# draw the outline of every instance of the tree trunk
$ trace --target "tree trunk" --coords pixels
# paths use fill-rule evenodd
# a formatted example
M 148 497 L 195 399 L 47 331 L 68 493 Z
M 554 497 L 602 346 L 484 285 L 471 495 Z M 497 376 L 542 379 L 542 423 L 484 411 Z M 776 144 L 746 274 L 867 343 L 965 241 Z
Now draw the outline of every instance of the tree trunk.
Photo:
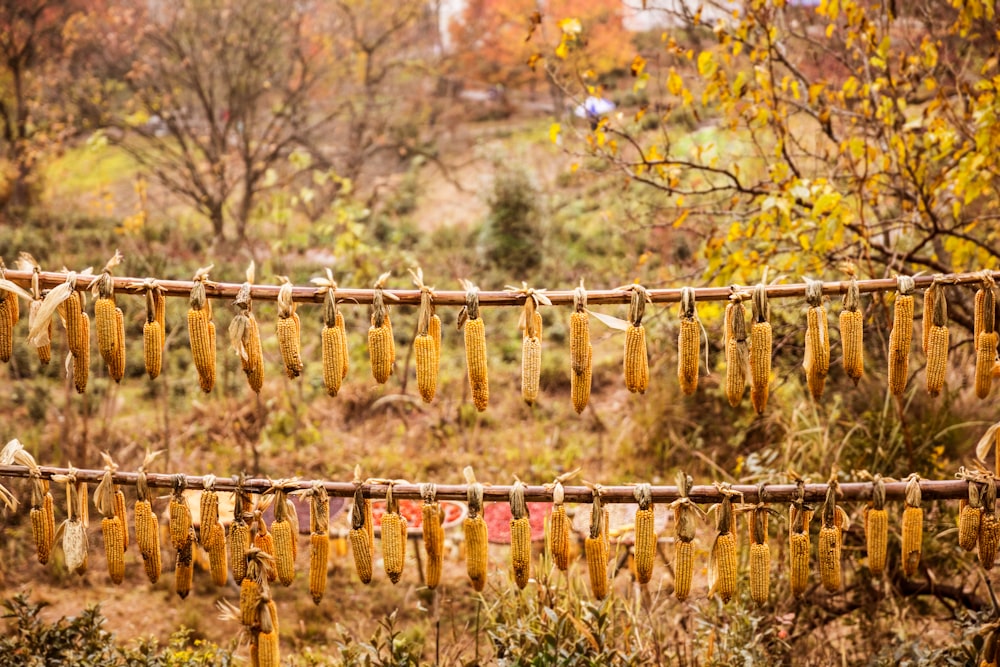
M 210 220 L 212 225 L 214 237 L 216 242 L 221 242 L 225 240 L 224 227 L 224 218 L 222 206 L 218 205 L 212 207 L 209 213 Z

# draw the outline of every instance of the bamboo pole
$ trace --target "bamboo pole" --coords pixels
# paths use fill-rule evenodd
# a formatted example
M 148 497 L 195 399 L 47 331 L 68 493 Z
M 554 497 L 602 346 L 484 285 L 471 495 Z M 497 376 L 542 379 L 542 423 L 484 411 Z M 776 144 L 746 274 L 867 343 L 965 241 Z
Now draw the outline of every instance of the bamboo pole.
M 938 275 L 922 275 L 913 277 L 916 288 L 926 288 L 936 279 L 948 284 L 978 284 L 986 274 L 1000 282 L 1000 271 L 983 271 Z M 525 295 L 510 290 L 479 292 L 479 305 L 487 307 L 524 305 Z M 587 290 L 587 302 L 591 305 L 626 304 L 631 298 L 627 286 L 615 289 Z M 766 291 L 769 299 L 804 297 L 806 283 L 770 284 Z M 735 288 L 749 290 L 750 286 L 694 288 L 696 301 L 727 301 Z M 421 292 L 415 289 L 384 289 L 389 304 L 419 306 Z M 243 284 L 207 281 L 205 285 L 207 297 L 217 299 L 233 299 Z M 336 297 L 346 303 L 371 304 L 375 289 L 337 288 Z M 166 296 L 187 298 L 194 284 L 191 280 L 156 280 Z M 894 291 L 898 286 L 895 278 L 858 280 L 858 289 L 863 293 Z M 435 306 L 464 306 L 466 295 L 461 289 L 434 292 Z M 302 303 L 322 303 L 324 296 L 323 290 L 309 286 L 293 287 L 293 300 Z M 681 288 L 648 289 L 649 296 L 653 303 L 674 303 L 680 300 Z M 138 286 L 145 279 L 132 277 L 114 277 L 115 291 L 120 294 L 131 292 L 142 295 L 143 289 Z M 277 299 L 280 285 L 256 285 L 251 286 L 251 297 L 258 300 L 273 301 Z M 67 274 L 62 272 L 39 272 L 39 287 L 49 289 L 65 282 Z M 574 290 L 556 290 L 544 292 L 553 305 L 573 305 Z M 850 281 L 831 281 L 822 284 L 823 295 L 846 294 Z M 32 272 L 7 270 L 6 278 L 26 288 L 30 285 Z M 97 276 L 77 275 L 77 289 L 88 289 Z
M 769 484 L 762 487 L 755 485 L 733 485 L 728 489 L 740 495 L 745 503 L 760 503 L 759 489 L 764 488 L 764 502 L 789 502 L 799 497 L 799 486 L 792 484 Z M 920 480 L 923 500 L 955 500 L 968 498 L 968 481 L 959 479 L 942 480 Z M 105 470 L 63 468 L 40 466 L 41 476 L 49 480 L 53 475 L 74 473 L 78 481 L 98 483 L 103 477 Z M 840 492 L 839 498 L 845 501 L 867 501 L 871 499 L 872 482 L 845 482 L 839 484 Z M 601 486 L 601 501 L 607 503 L 634 503 L 634 486 Z M 695 485 L 688 496 L 696 503 L 713 503 L 722 501 L 723 493 L 715 485 Z M 436 497 L 443 500 L 466 501 L 468 487 L 464 484 L 444 485 L 436 484 Z M 593 491 L 587 486 L 563 486 L 565 502 L 592 503 Z M 353 497 L 357 487 L 353 482 L 321 481 L 330 496 Z M 552 488 L 548 486 L 530 485 L 525 487 L 525 499 L 530 502 L 552 502 Z M 401 482 L 393 484 L 393 496 L 403 499 L 421 499 L 420 484 Z M 676 486 L 652 486 L 653 503 L 669 503 L 681 497 Z M 509 502 L 510 485 L 483 486 L 484 501 Z M 804 500 L 809 503 L 823 502 L 828 484 L 803 484 Z M 383 480 L 365 482 L 362 486 L 365 497 L 379 499 L 384 498 L 389 485 Z M 147 473 L 147 482 L 150 488 L 171 488 L 176 474 Z M 243 481 L 243 488 L 250 493 L 263 493 L 272 487 L 272 479 L 248 478 Z M 26 478 L 30 476 L 29 467 L 9 465 L 0 467 L 0 478 Z M 886 500 L 904 500 L 906 481 L 885 483 Z M 113 478 L 117 484 L 134 486 L 139 476 L 136 472 L 116 471 Z M 217 478 L 214 487 L 217 491 L 233 491 L 238 487 L 234 478 Z M 282 485 L 286 490 L 312 488 L 316 480 L 298 480 Z M 199 476 L 186 476 L 187 488 L 197 489 L 202 487 L 203 478 Z

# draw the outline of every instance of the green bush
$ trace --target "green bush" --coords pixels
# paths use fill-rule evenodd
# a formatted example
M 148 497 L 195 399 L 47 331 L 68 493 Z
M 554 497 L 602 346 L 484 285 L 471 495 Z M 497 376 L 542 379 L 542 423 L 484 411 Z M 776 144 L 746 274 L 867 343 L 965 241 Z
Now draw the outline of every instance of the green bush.
M 541 245 L 541 228 L 537 221 L 538 211 L 537 199 L 538 194 L 526 173 L 509 169 L 497 172 L 489 202 L 490 212 L 482 232 L 481 243 L 483 256 L 491 266 L 502 270 L 513 276 L 523 276 L 540 265 L 543 257 Z

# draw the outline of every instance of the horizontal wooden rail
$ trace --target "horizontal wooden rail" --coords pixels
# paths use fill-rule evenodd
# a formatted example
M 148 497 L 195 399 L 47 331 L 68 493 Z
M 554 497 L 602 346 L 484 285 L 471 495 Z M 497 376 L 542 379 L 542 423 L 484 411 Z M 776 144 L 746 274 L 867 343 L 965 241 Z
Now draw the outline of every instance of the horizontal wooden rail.
M 968 498 L 968 482 L 960 479 L 946 480 L 920 480 L 923 500 L 957 500 Z M 872 482 L 846 482 L 840 484 L 840 500 L 866 502 L 871 499 Z M 763 486 L 765 502 L 788 502 L 798 498 L 798 487 L 794 484 L 768 484 Z M 632 503 L 634 486 L 601 486 L 601 501 L 607 503 Z M 721 501 L 723 494 L 715 485 L 694 485 L 688 497 L 698 503 L 715 503 Z M 440 484 L 435 486 L 437 499 L 466 501 L 468 486 L 463 484 Z M 572 503 L 592 503 L 593 493 L 588 486 L 564 486 L 564 501 Z M 353 497 L 357 487 L 353 482 L 321 481 L 330 496 Z M 551 486 L 527 485 L 523 493 L 528 502 L 552 502 Z M 484 501 L 507 502 L 512 487 L 508 485 L 484 485 Z M 680 498 L 677 486 L 651 486 L 654 503 L 668 503 Z M 400 482 L 393 485 L 393 495 L 398 498 L 421 499 L 420 484 Z M 740 494 L 743 502 L 756 503 L 761 501 L 758 485 L 731 485 L 731 490 Z M 828 484 L 804 484 L 805 501 L 814 504 L 824 500 Z M 147 483 L 152 488 L 172 488 L 175 474 L 147 473 Z M 372 498 L 385 498 L 388 483 L 378 481 L 362 483 L 364 496 Z M 272 487 L 272 479 L 246 478 L 242 487 L 250 493 L 263 493 Z M 904 482 L 885 482 L 886 500 L 904 500 L 906 486 Z M 0 466 L 0 477 L 26 478 L 31 475 L 27 466 Z M 98 483 L 104 475 L 104 470 L 75 469 L 77 481 Z M 124 485 L 136 485 L 138 473 L 118 471 L 114 473 L 114 482 Z M 234 478 L 217 478 L 214 488 L 219 491 L 232 491 L 237 488 Z M 71 469 L 42 466 L 40 470 L 42 478 L 49 479 L 54 475 L 71 473 Z M 311 488 L 317 480 L 296 480 L 285 485 L 286 489 Z M 186 476 L 187 488 L 202 489 L 204 478 L 199 476 Z
M 929 275 L 914 276 L 916 288 L 927 288 L 936 278 L 948 284 L 976 284 L 982 281 L 985 272 L 967 272 L 935 276 Z M 480 306 L 515 306 L 524 304 L 525 296 L 515 291 L 479 291 Z M 618 289 L 587 290 L 587 300 L 589 305 L 621 304 L 630 302 L 630 292 L 623 287 Z M 804 297 L 806 283 L 770 284 L 767 289 L 768 298 L 781 298 Z M 336 297 L 346 303 L 371 304 L 375 289 L 337 288 Z M 387 304 L 420 305 L 420 291 L 415 289 L 387 289 L 383 293 L 389 296 Z M 233 299 L 242 284 L 207 281 L 205 285 L 208 298 Z M 168 297 L 188 297 L 193 285 L 193 281 L 157 279 L 159 285 Z M 863 293 L 894 291 L 898 285 L 894 278 L 858 280 L 858 289 Z M 460 290 L 435 290 L 434 303 L 439 306 L 465 306 L 465 292 Z M 694 290 L 697 301 L 714 301 L 727 300 L 732 293 L 732 287 L 701 287 Z M 293 288 L 293 300 L 304 303 L 321 303 L 325 293 L 314 286 L 298 286 Z M 681 288 L 648 289 L 649 296 L 653 303 L 677 303 L 681 296 Z M 255 299 L 273 301 L 278 297 L 279 285 L 253 285 L 250 295 Z M 67 274 L 59 272 L 39 272 L 39 285 L 43 290 L 65 283 Z M 141 288 L 134 287 L 144 279 L 132 277 L 114 277 L 115 289 L 121 293 L 133 292 L 140 293 Z M 544 292 L 553 305 L 572 305 L 574 292 L 570 290 L 555 290 Z M 827 295 L 838 295 L 846 293 L 850 281 L 823 282 L 822 292 Z M 26 288 L 30 285 L 32 273 L 28 272 L 7 270 L 6 278 Z M 97 276 L 77 276 L 78 289 L 88 289 Z M 985 273 L 1000 281 L 1000 271 Z M 752 286 L 739 286 L 747 290 Z

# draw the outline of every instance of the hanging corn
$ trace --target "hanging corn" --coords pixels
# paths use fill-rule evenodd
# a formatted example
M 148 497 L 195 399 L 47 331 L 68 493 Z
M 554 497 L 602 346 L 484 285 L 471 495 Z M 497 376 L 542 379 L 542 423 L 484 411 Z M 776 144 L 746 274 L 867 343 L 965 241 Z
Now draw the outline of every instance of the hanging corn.
M 278 319 L 276 325 L 276 333 L 280 351 L 286 375 L 290 379 L 297 378 L 302 372 L 304 367 L 301 357 L 301 326 L 300 319 L 296 311 L 296 305 L 293 300 L 293 287 L 286 276 L 278 276 L 281 284 L 277 301 L 278 313 Z
M 487 526 L 482 515 L 483 509 L 483 486 L 477 482 L 471 468 L 466 467 L 463 472 L 468 483 L 467 492 L 468 514 L 463 523 L 463 528 L 466 550 L 467 572 L 474 589 L 479 593 L 484 589 L 487 577 L 488 563 L 488 539 Z
M 522 371 L 521 384 L 523 400 L 529 405 L 533 405 L 537 400 L 539 391 L 541 367 L 542 329 L 542 319 L 538 307 L 542 305 L 551 305 L 551 301 L 544 294 L 544 290 L 536 290 L 528 287 L 524 282 L 521 288 L 510 286 L 506 288 L 524 296 L 524 306 L 519 321 L 519 328 L 522 333 Z
M 442 573 L 444 554 L 444 533 L 443 526 L 444 516 L 442 508 L 436 499 L 436 488 L 434 484 L 422 484 L 421 488 L 422 506 L 422 533 L 424 546 L 426 554 L 426 565 L 425 582 L 429 589 L 434 589 L 439 585 Z
M 748 516 L 748 529 L 750 549 L 749 576 L 751 597 L 757 605 L 763 605 L 768 602 L 770 594 L 770 551 L 768 543 L 768 514 L 772 511 L 762 502 L 750 509 Z M 762 498 L 764 485 L 760 485 L 758 496 Z
M 754 288 L 752 299 L 752 316 L 753 322 L 751 326 L 749 359 L 751 386 L 751 402 L 757 414 L 762 414 L 766 407 L 769 395 L 769 387 L 771 368 L 772 340 L 772 328 L 769 320 L 770 314 L 766 285 L 762 282 Z
M 143 326 L 143 347 L 144 365 L 148 376 L 151 380 L 157 378 L 161 372 L 165 338 L 164 323 L 160 318 L 164 316 L 165 306 L 165 298 L 162 290 L 156 281 L 150 278 L 141 283 L 145 293 L 146 311 L 146 320 Z
M 679 498 L 671 504 L 674 512 L 675 537 L 674 592 L 676 598 L 681 601 L 686 600 L 690 593 L 693 574 L 693 563 L 694 541 L 696 534 L 696 515 L 702 511 L 690 500 L 689 495 L 693 480 L 690 476 L 682 472 L 677 472 L 677 483 Z
M 134 507 L 134 514 L 136 542 L 144 562 L 144 568 L 150 582 L 154 584 L 158 582 L 161 572 L 162 566 L 160 544 L 160 529 L 157 515 L 152 509 L 146 471 L 159 452 L 147 452 L 138 472 L 136 487 L 137 498 Z
M 943 389 L 947 365 L 947 361 L 949 349 L 949 332 L 947 326 L 947 302 L 943 286 L 935 284 L 927 291 L 936 295 L 929 299 L 925 298 L 925 309 L 929 300 L 932 304 L 934 311 L 930 316 L 925 312 L 924 319 L 924 328 L 928 331 L 925 343 L 926 365 L 926 384 L 928 393 L 932 396 L 938 396 Z
M 483 412 L 489 404 L 489 390 L 485 330 L 484 324 L 480 314 L 478 288 L 469 281 L 463 280 L 462 285 L 466 292 L 466 304 L 459 313 L 458 324 L 459 329 L 464 328 L 464 338 L 469 381 L 474 405 L 478 411 Z
M 638 506 L 635 513 L 634 527 L 634 551 L 636 578 L 639 584 L 646 584 L 651 580 L 657 549 L 657 538 L 655 526 L 655 515 L 652 500 L 651 486 L 647 483 L 641 483 L 635 487 L 633 494 Z
M 833 593 L 838 592 L 842 586 L 841 554 L 842 550 L 842 532 L 845 528 L 847 519 L 843 509 L 836 505 L 836 496 L 839 486 L 833 477 L 828 484 L 826 499 L 821 514 L 822 520 L 817 549 L 817 555 L 822 584 L 827 591 Z
M 737 562 L 736 539 L 734 528 L 732 501 L 727 489 L 721 489 L 725 494 L 721 502 L 713 508 L 718 512 L 717 533 L 711 550 L 708 574 L 709 595 L 718 595 L 724 603 L 729 601 L 736 592 L 737 580 Z
M 516 480 L 510 491 L 509 499 L 511 515 L 510 525 L 511 545 L 511 568 L 513 577 L 519 589 L 524 589 L 530 579 L 531 559 L 531 535 L 530 516 L 524 497 L 524 485 L 520 480 Z
M 901 540 L 902 552 L 902 570 L 905 577 L 913 577 L 916 573 L 921 560 L 922 543 L 923 511 L 921 507 L 921 491 L 919 483 L 919 477 L 915 474 L 911 474 L 908 479 L 906 490 L 905 506 L 902 517 L 902 536 Z
M 382 552 L 385 571 L 390 580 L 394 584 L 398 583 L 401 578 L 405 562 L 406 546 L 408 539 L 407 521 L 399 512 L 398 500 L 393 497 L 391 482 L 386 493 L 386 512 L 382 515 L 380 525 Z
M 650 301 L 647 290 L 641 285 L 635 284 L 628 287 L 631 291 L 631 298 L 628 313 L 628 322 L 624 350 L 624 371 L 626 386 L 630 392 L 644 394 L 648 387 L 649 377 L 648 358 L 645 327 L 642 323 L 646 303 Z
M 237 488 L 234 494 L 234 502 L 233 519 L 230 525 L 227 538 L 232 576 L 235 583 L 239 586 L 247 576 L 247 554 L 251 547 L 251 537 L 250 528 L 246 520 L 247 516 L 247 510 L 250 506 L 249 494 L 243 489 L 242 483 L 244 478 L 241 474 L 237 479 Z
M 991 570 L 994 565 L 1000 541 L 1000 521 L 996 514 L 996 482 L 994 477 L 987 475 L 985 479 L 984 489 L 980 495 L 983 501 L 983 513 L 981 518 L 978 545 L 978 555 L 980 563 L 986 570 Z
M 997 359 L 998 335 L 995 329 L 995 287 L 992 277 L 985 275 L 981 286 L 975 295 L 974 318 L 974 338 L 976 353 L 975 382 L 975 389 L 977 397 L 984 399 L 988 396 L 991 390 L 994 367 Z
M 968 474 L 963 467 L 960 471 L 958 476 L 968 481 L 968 499 L 960 501 L 960 505 L 958 521 L 958 544 L 963 550 L 970 552 L 978 547 L 983 511 L 982 495 L 985 491 L 985 486 L 976 481 L 976 476 Z
M 330 541 L 329 536 L 329 517 L 330 511 L 329 496 L 322 482 L 317 482 L 305 492 L 310 504 L 310 552 L 309 589 L 310 595 L 315 604 L 319 604 L 324 594 L 326 588 Z
M 125 348 L 123 312 L 116 306 L 112 271 L 123 259 L 121 253 L 116 251 L 115 255 L 106 264 L 101 274 L 92 284 L 92 290 L 95 301 L 94 319 L 99 351 L 108 369 L 109 376 L 119 383 L 123 377 L 125 368 Z
M 839 317 L 844 370 L 848 377 L 852 379 L 856 385 L 864 373 L 863 346 L 863 313 L 860 307 L 860 293 L 856 278 L 852 275 L 847 291 L 843 299 L 843 308 Z
M 189 337 L 193 361 L 199 377 L 199 385 L 203 392 L 208 393 L 213 389 L 216 375 L 216 335 L 215 326 L 212 320 L 212 306 L 207 297 L 205 284 L 212 266 L 199 269 L 193 277 L 194 285 L 191 290 L 187 317 Z
M 414 340 L 415 365 L 419 392 L 423 401 L 429 403 L 433 401 L 436 394 L 439 373 L 440 357 L 440 318 L 436 315 L 433 300 L 433 288 L 424 285 L 422 270 L 418 268 L 412 275 L 421 295 L 418 317 L 417 335 Z
M 810 536 L 809 527 L 814 511 L 804 503 L 804 482 L 798 480 L 798 487 L 799 497 L 790 505 L 789 516 L 789 572 L 790 586 L 793 597 L 801 598 L 808 586 L 810 570 L 809 564 L 810 554 Z
M 822 397 L 829 368 L 830 348 L 828 333 L 826 311 L 822 304 L 822 282 L 806 279 L 805 295 L 808 304 L 805 346 L 805 354 L 803 364 L 806 373 L 807 385 L 814 400 L 818 400 Z
M 362 486 L 358 484 L 354 496 L 354 500 L 351 511 L 351 529 L 349 538 L 356 572 L 362 583 L 366 584 L 370 583 L 373 573 L 373 541 L 372 537 L 373 529 L 371 525 L 372 520 L 370 508 L 370 500 L 364 497 Z
M 573 300 L 574 310 L 570 318 L 571 396 L 574 409 L 578 414 L 582 413 L 589 403 L 592 381 L 593 349 L 590 338 L 589 321 L 589 316 L 586 309 L 587 305 L 587 295 L 581 278 L 580 284 L 574 291 Z
M 109 576 L 112 582 L 117 585 L 122 583 L 125 569 L 124 556 L 126 547 L 125 538 L 127 526 L 121 516 L 116 513 L 115 495 L 120 492 L 112 477 L 118 468 L 106 451 L 102 456 L 105 462 L 104 473 L 94 495 L 95 506 L 102 517 L 101 527 Z
M 386 383 L 392 372 L 395 359 L 395 345 L 388 307 L 384 301 L 385 297 L 383 286 L 390 274 L 386 273 L 381 275 L 375 284 L 370 327 L 368 333 L 369 354 L 372 374 L 377 383 L 382 384 Z
M 31 273 L 30 299 L 29 312 L 29 344 L 34 347 L 40 363 L 46 366 L 51 360 L 52 310 L 45 316 L 43 307 L 44 300 L 40 285 L 39 276 L 41 269 L 37 262 L 30 254 L 22 252 L 19 257 L 18 268 L 23 271 Z M 5 298 L 13 298 L 16 304 L 17 292 L 6 292 Z M 31 330 L 36 330 L 39 334 L 37 340 L 32 340 L 30 334 Z M 6 278 L 0 269 L 0 279 Z M 5 284 L 7 280 L 0 280 L 0 284 Z
M 686 395 L 693 395 L 697 389 L 698 383 L 701 336 L 701 325 L 697 315 L 694 289 L 689 287 L 682 287 L 679 307 L 680 317 L 680 329 L 678 335 L 678 377 L 681 390 Z
M 726 307 L 725 314 L 725 338 L 724 343 L 726 359 L 726 393 L 729 404 L 733 407 L 739 405 L 745 392 L 749 352 L 747 342 L 748 334 L 747 330 L 745 309 L 742 303 L 742 295 L 734 293 Z
M 549 541 L 549 551 L 553 562 L 559 570 L 564 572 L 568 571 L 570 540 L 570 526 L 564 503 L 564 489 L 561 479 L 557 478 L 553 487 L 553 508 L 550 516 Z
M 874 576 L 879 576 L 884 572 L 887 558 L 888 524 L 887 510 L 885 508 L 885 493 L 884 482 L 881 475 L 876 474 L 873 481 L 872 500 L 864 511 L 864 526 L 869 569 Z
M 348 355 L 346 333 L 343 316 L 339 311 L 336 295 L 337 284 L 334 280 L 332 270 L 327 267 L 326 278 L 313 278 L 312 282 L 324 292 L 323 309 L 323 327 L 321 335 L 321 343 L 324 386 L 329 396 L 335 396 L 339 393 L 343 380 L 347 375 Z
M 893 326 L 889 338 L 889 359 L 888 380 L 890 392 L 896 396 L 902 396 L 908 380 L 908 365 L 913 332 L 914 290 L 914 282 L 911 276 L 897 276 L 897 291 L 894 306 Z
M 592 593 L 596 599 L 602 600 L 607 596 L 609 587 L 608 564 L 609 555 L 608 551 L 607 518 L 602 506 L 600 491 L 600 487 L 594 487 L 590 528 L 589 533 L 585 540 L 585 552 Z
M 254 265 L 252 261 L 246 272 L 246 280 L 241 286 L 233 303 L 235 314 L 228 328 L 232 350 L 239 358 L 249 386 L 254 392 L 259 394 L 263 386 L 264 370 L 260 332 L 258 323 L 252 311 L 251 289 L 254 277 Z

